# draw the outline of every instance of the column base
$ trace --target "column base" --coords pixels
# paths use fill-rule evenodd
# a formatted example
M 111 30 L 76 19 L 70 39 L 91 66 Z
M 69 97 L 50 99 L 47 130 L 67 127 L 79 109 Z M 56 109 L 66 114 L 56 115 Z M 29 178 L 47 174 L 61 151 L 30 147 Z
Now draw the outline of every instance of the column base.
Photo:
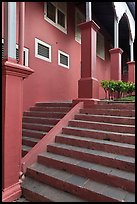
M 19 182 L 5 189 L 3 189 L 2 194 L 2 202 L 12 202 L 20 197 L 22 193 L 21 188 Z
M 99 83 L 97 79 L 92 77 L 93 78 L 89 77 L 87 78 L 81 78 L 78 82 L 78 98 L 86 98 L 91 99 L 91 98 L 95 100 L 99 99 Z

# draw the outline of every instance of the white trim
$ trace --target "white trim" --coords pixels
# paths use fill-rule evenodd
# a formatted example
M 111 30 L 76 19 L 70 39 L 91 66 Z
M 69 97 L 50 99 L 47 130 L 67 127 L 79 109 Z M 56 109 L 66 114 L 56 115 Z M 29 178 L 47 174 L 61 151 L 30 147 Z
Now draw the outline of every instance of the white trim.
M 54 5 L 56 9 L 55 16 L 56 14 L 55 18 L 55 22 L 54 22 L 50 19 L 47 17 L 47 2 L 44 2 L 44 19 L 51 24 L 66 34 L 67 34 L 67 2 L 63 2 L 61 3 L 66 3 L 65 7 L 66 5 L 66 8 L 64 12 L 61 8 L 60 9 L 57 3 L 59 2 L 49 2 Z M 61 25 L 57 23 L 57 10 L 60 10 L 65 16 L 65 28 L 61 26 Z
M 23 65 L 28 66 L 29 62 L 29 49 L 25 47 L 24 46 L 23 50 L 25 53 L 25 64 Z M 19 49 L 19 45 L 17 43 L 16 45 L 16 49 Z M 2 44 L 4 44 L 4 38 L 2 38 Z
M 35 57 L 36 57 L 43 60 L 50 62 L 51 62 L 51 45 L 48 44 L 36 38 L 35 39 Z M 49 48 L 49 58 L 47 58 L 38 54 L 38 43 L 45 46 Z
M 69 55 L 66 53 L 60 50 L 58 50 L 58 65 L 63 66 L 61 67 L 69 68 Z M 61 63 L 60 60 L 60 54 L 61 54 L 67 57 L 68 59 L 68 66 Z

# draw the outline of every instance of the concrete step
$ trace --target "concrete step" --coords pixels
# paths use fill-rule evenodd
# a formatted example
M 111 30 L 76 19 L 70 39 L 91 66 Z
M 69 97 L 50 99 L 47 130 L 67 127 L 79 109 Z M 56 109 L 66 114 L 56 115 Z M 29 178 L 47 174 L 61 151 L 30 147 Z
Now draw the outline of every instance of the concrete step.
M 50 124 L 54 125 L 58 123 L 60 120 L 61 119 L 55 118 L 50 118 L 40 117 L 36 117 L 24 116 L 23 118 L 23 122 L 28 123 L 26 122 L 31 123 L 37 123 L 46 124 Z
M 110 123 L 98 122 L 100 123 L 92 121 L 75 120 L 70 120 L 72 121 L 69 121 L 69 125 L 67 126 L 75 127 L 86 128 L 90 129 L 94 129 L 108 131 L 125 133 L 129 133 L 134 134 L 135 132 L 135 127 L 134 125 L 130 125 L 116 124 Z
M 40 111 L 43 112 L 41 111 L 48 112 L 66 112 L 66 113 L 72 108 L 66 107 L 48 107 L 34 106 L 35 107 L 31 107 L 30 110 L 31 111 Z
M 105 151 L 105 152 L 114 153 L 122 155 L 134 157 L 135 155 L 135 145 L 128 144 L 124 143 L 121 143 L 110 141 L 96 139 L 84 137 L 75 136 L 60 134 L 56 136 L 55 141 L 55 142 L 63 144 L 66 144 L 74 146 L 82 147 L 94 150 Z
M 72 107 L 72 102 L 37 102 L 35 105 L 37 106 L 44 107 Z
M 135 134 L 119 133 L 118 132 L 106 131 L 95 129 L 96 130 L 92 129 L 82 128 L 72 127 L 68 127 L 68 126 L 62 129 L 62 131 L 63 134 L 75 135 L 76 136 L 87 137 L 92 138 L 105 140 L 119 142 L 131 144 L 135 144 Z
M 56 118 L 60 118 L 60 119 L 66 115 L 66 113 L 62 112 L 47 112 L 33 111 L 25 111 L 23 114 L 23 116 L 28 116 L 41 117 Z
M 80 120 L 90 121 L 99 122 L 113 123 L 118 124 L 133 125 L 135 125 L 135 117 L 129 117 L 115 116 L 105 115 L 101 115 L 87 114 L 89 115 L 85 114 L 77 114 L 76 116 L 75 114 L 75 119 Z
M 71 157 L 82 160 L 99 164 L 102 164 L 106 166 L 115 168 L 131 172 L 135 172 L 135 158 L 127 156 L 105 152 L 104 151 L 94 150 L 86 148 L 76 147 L 77 146 L 67 145 L 58 143 L 54 143 L 47 146 L 47 151 L 52 153 L 62 155 Z
M 109 110 L 105 109 L 98 109 L 88 108 L 84 108 L 86 109 L 82 109 L 81 108 L 80 113 L 89 114 L 105 115 L 118 116 L 125 116 L 130 117 L 135 116 L 135 110 L 123 110 L 107 109 Z
M 26 198 L 32 202 L 86 202 L 86 200 L 81 199 L 78 197 L 67 192 L 60 190 L 49 185 L 45 183 L 41 182 L 40 182 L 29 177 L 26 177 L 25 182 L 23 184 L 23 194 L 25 197 Z
M 88 108 L 101 109 L 118 109 L 122 110 L 123 109 L 132 110 L 133 109 L 134 111 L 135 107 L 135 103 L 124 104 L 122 103 L 107 103 L 109 104 L 103 103 L 102 104 L 100 103 L 98 104 L 96 104 L 88 105 Z
M 45 134 L 47 134 L 47 132 L 45 131 L 29 130 L 30 129 L 22 129 L 22 135 L 25 136 L 35 138 L 42 139 Z
M 106 183 L 104 184 L 115 186 L 131 192 L 135 192 L 135 174 L 130 172 L 125 171 L 116 169 L 111 167 L 111 168 L 106 166 L 97 164 L 90 162 L 86 162 L 81 160 L 75 159 L 68 157 L 50 153 L 46 152 L 44 152 L 38 155 L 38 163 L 39 163 L 46 166 L 62 170 L 67 171 L 71 173 L 75 173 L 76 175 L 85 177 L 85 176 L 97 182 Z
M 25 146 L 27 145 L 22 145 L 22 157 L 24 157 L 32 148 L 33 147 Z
M 34 147 L 40 140 L 40 139 L 28 137 L 23 136 L 22 139 L 22 144 L 27 146 Z
M 53 128 L 53 125 L 48 125 L 36 123 L 35 124 L 33 123 L 23 123 L 22 126 L 24 129 L 35 130 L 42 131 L 46 131 L 47 132 Z
M 36 163 L 29 167 L 28 166 L 28 170 L 26 174 L 27 177 L 35 178 L 38 181 L 50 185 L 55 188 L 58 189 L 69 192 L 70 193 L 83 199 L 94 202 L 94 201 L 99 202 L 103 202 L 101 201 L 108 202 L 119 202 L 126 201 L 127 197 L 127 195 L 130 196 L 130 200 L 134 201 L 135 197 L 135 195 L 134 194 L 124 190 L 120 188 L 118 188 L 98 182 L 96 182 L 88 178 L 80 176 L 64 171 L 58 169 L 50 168 L 46 166 Z

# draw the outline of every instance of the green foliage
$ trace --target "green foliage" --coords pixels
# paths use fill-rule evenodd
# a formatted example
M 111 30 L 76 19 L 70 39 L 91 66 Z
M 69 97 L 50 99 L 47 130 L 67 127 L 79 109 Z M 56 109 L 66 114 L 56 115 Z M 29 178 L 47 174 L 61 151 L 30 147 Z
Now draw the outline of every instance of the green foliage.
M 125 82 L 118 80 L 120 81 L 110 80 L 102 80 L 101 82 L 101 86 L 102 86 L 106 94 L 106 98 L 111 99 L 123 97 L 121 96 L 125 94 L 127 95 L 130 94 L 128 95 L 132 95 L 132 94 L 135 90 L 135 84 L 132 82 Z

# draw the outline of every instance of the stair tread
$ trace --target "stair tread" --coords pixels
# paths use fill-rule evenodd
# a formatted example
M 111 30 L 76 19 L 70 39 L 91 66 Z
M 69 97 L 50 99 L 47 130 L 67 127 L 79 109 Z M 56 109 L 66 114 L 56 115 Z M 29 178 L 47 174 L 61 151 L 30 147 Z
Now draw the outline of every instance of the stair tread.
M 85 128 L 76 127 L 66 126 L 68 127 L 64 127 L 66 128 L 78 130 L 83 130 L 83 131 L 87 130 L 85 131 L 96 132 L 109 134 L 112 133 L 116 135 L 122 135 L 120 134 L 127 136 L 127 135 L 130 136 L 135 136 L 135 134 L 127 133 L 121 133 L 117 132 L 107 131 L 95 129 L 91 129 Z
M 130 117 L 132 116 L 121 116 L 109 115 L 105 115 L 101 114 L 103 115 L 97 114 L 89 114 L 91 113 L 87 114 L 89 115 L 82 113 L 76 115 L 83 115 L 90 116 L 101 117 L 110 118 L 114 118 L 118 119 L 116 118 L 127 119 L 135 119 L 135 117 L 134 116 Z
M 97 124 L 101 125 L 99 124 L 106 125 L 114 126 L 125 127 L 133 127 L 134 129 L 135 125 L 129 125 L 125 124 L 127 125 L 123 124 L 109 123 L 104 122 L 100 122 L 90 121 L 82 120 L 74 119 L 76 120 L 71 120 L 72 122 L 76 122 L 83 123 L 81 122 L 86 123 L 93 124 Z
M 53 143 L 48 146 L 52 146 L 66 149 L 75 151 L 79 152 L 86 153 L 99 156 L 103 157 L 110 158 L 117 160 L 121 160 L 127 162 L 133 163 L 134 165 L 135 161 L 135 158 L 129 156 L 125 156 L 117 154 L 110 153 L 102 151 L 89 149 L 88 148 L 78 147 L 70 145 L 63 144 L 59 143 Z
M 89 162 L 77 159 L 74 159 L 70 157 L 62 155 L 55 154 L 50 152 L 43 152 L 38 155 L 40 156 L 56 160 L 56 161 L 60 161 L 66 164 L 73 164 L 77 166 L 79 166 L 85 169 L 91 169 L 95 170 L 99 172 L 106 173 L 108 176 L 109 174 L 112 175 L 116 176 L 133 181 L 135 181 L 135 174 L 131 172 L 126 171 L 117 169 L 112 167 L 109 167 L 104 165 L 98 164 L 91 162 Z
M 47 120 L 45 119 L 50 120 L 58 120 L 59 121 L 61 119 L 57 118 L 53 118 L 43 117 L 35 116 L 37 117 L 33 116 L 23 116 L 24 119 L 29 119 L 27 118 L 34 119 L 42 119 Z
M 22 151 L 29 151 L 33 148 L 32 147 L 26 146 L 27 145 L 22 145 Z
M 31 112 L 36 113 L 45 113 L 50 114 L 54 113 L 59 114 L 66 114 L 66 112 L 54 112 L 56 111 L 52 112 L 42 111 L 36 111 L 33 110 L 29 111 L 24 111 L 28 113 L 33 113 Z
M 26 124 L 37 126 L 50 127 L 54 127 L 54 125 L 48 124 L 37 123 L 23 122 L 24 125 L 28 125 Z
M 24 136 L 23 135 L 22 139 L 31 141 L 38 142 L 41 140 L 36 138 Z
M 33 192 L 42 195 L 40 196 L 44 196 L 50 200 L 54 202 L 83 202 L 87 200 L 84 200 L 76 196 L 66 192 L 60 190 L 44 183 L 31 179 L 33 178 L 27 177 L 26 176 L 26 180 L 27 182 L 23 184 L 23 188 L 26 188 Z
M 85 137 L 76 136 L 72 135 L 62 134 L 58 134 L 57 137 L 60 136 L 60 137 L 69 138 L 76 139 L 84 141 L 93 142 L 103 144 L 108 144 L 115 145 L 121 147 L 127 147 L 133 149 L 135 149 L 135 145 L 124 143 L 123 143 L 112 141 L 103 140 L 91 138 Z
M 75 175 L 76 174 L 69 173 L 65 171 L 53 168 L 48 167 L 37 163 L 35 163 L 28 168 L 32 170 L 49 176 L 58 180 L 62 181 L 66 183 L 70 183 L 71 184 L 79 187 L 83 189 L 87 189 L 93 192 L 94 192 L 110 197 L 114 199 L 118 199 L 120 201 L 124 200 L 129 192 L 120 188 L 115 187 L 101 183 L 100 183 L 84 177 Z M 133 200 L 135 195 L 132 193 L 129 194 L 132 195 L 132 198 Z
M 22 130 L 26 132 L 31 132 L 36 133 L 47 134 L 47 132 L 45 131 L 34 130 L 28 129 L 23 128 Z

